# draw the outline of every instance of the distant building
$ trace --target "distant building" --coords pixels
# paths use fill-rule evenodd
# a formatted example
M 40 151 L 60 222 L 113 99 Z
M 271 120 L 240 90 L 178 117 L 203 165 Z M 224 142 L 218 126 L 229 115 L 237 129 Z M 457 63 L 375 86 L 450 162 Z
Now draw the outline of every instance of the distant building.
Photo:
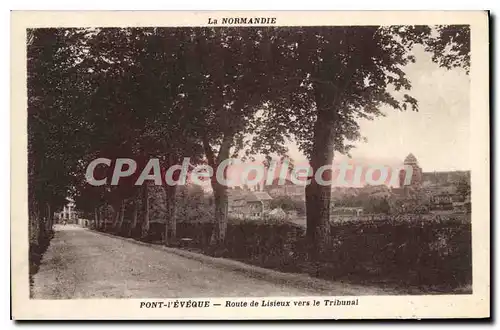
M 60 224 L 61 223 L 63 222 L 76 224 L 78 220 L 79 212 L 76 211 L 74 201 L 70 198 L 66 198 L 67 202 L 67 203 L 60 212 L 55 212 L 55 217 L 58 218 Z
M 410 182 L 406 182 L 406 176 L 411 173 L 407 173 L 405 169 L 401 170 L 399 174 L 399 184 L 401 188 L 407 186 L 415 187 L 416 186 L 420 186 L 422 183 L 423 174 L 422 169 L 419 165 L 418 161 L 414 155 L 411 153 L 405 158 L 404 163 L 405 167 L 410 165 L 412 168 L 411 178 Z
M 467 212 L 470 208 L 470 202 L 464 201 L 464 198 L 457 191 L 456 182 L 460 180 L 470 180 L 470 171 L 423 172 L 418 163 L 418 161 L 414 155 L 410 153 L 404 160 L 404 166 L 412 166 L 412 177 L 410 182 L 405 182 L 406 173 L 403 169 L 400 173 L 400 188 L 392 188 L 392 193 L 403 199 L 403 205 L 412 205 L 412 200 L 427 206 L 430 212 Z
M 432 195 L 430 198 L 430 209 L 431 211 L 438 210 L 453 210 L 453 195 L 449 193 L 438 193 L 440 194 Z
M 437 185 L 439 186 L 448 185 L 451 183 L 457 182 L 461 180 L 466 180 L 464 181 L 470 182 L 470 171 L 441 171 L 437 172 L 436 171 L 432 172 L 423 172 L 423 186 L 430 186 Z
M 431 184 L 423 187 L 422 189 L 429 198 L 429 205 L 430 211 L 450 211 L 462 207 L 458 203 L 463 202 L 460 197 L 457 193 L 456 188 L 453 184 Z
M 332 207 L 330 211 L 331 216 L 340 215 L 345 215 L 358 216 L 362 215 L 364 211 L 362 207 Z
M 293 199 L 298 200 L 305 200 L 305 185 L 299 185 L 295 184 L 286 178 L 283 183 L 284 184 L 280 184 L 279 178 L 275 178 L 271 185 L 265 187 L 265 191 L 269 193 L 269 195 L 274 198 L 278 197 L 287 196 Z
M 255 217 L 259 217 L 270 210 L 270 202 L 273 198 L 266 192 L 253 191 L 235 190 L 229 191 L 228 199 L 229 203 L 228 208 L 228 214 L 234 216 L 242 217 L 244 216 Z

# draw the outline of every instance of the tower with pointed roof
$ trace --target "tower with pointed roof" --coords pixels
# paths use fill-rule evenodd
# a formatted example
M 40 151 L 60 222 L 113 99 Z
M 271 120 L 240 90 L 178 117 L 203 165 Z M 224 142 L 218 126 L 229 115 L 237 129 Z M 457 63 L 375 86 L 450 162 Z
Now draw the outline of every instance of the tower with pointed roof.
M 422 168 L 419 166 L 417 158 L 411 153 L 404 159 L 404 163 L 405 169 L 408 165 L 412 167 L 411 180 L 409 184 L 405 183 L 406 175 L 406 170 L 404 169 L 400 171 L 399 179 L 400 187 L 409 187 L 407 186 L 413 187 L 420 186 L 422 182 Z

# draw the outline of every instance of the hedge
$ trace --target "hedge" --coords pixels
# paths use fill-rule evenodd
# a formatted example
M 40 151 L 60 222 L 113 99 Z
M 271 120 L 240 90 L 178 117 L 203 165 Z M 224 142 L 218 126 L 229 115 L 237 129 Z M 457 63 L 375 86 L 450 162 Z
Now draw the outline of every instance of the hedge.
M 421 221 L 416 217 L 411 221 L 402 221 L 391 218 L 374 221 L 352 221 L 331 223 L 330 229 L 331 235 L 324 252 L 314 264 L 308 260 L 305 239 L 305 228 L 288 222 L 233 221 L 228 224 L 225 242 L 220 256 L 287 272 L 306 272 L 319 277 L 328 279 L 361 282 L 391 282 L 399 285 L 438 286 L 453 288 L 471 284 L 472 280 L 471 227 L 470 222 L 452 218 L 436 221 Z M 213 254 L 210 243 L 213 227 L 212 223 L 181 222 L 177 224 L 177 238 L 190 238 L 189 248 L 204 253 Z M 164 229 L 164 223 L 152 222 L 150 226 L 150 231 L 146 241 L 161 241 Z M 120 235 L 129 232 L 127 227 Z

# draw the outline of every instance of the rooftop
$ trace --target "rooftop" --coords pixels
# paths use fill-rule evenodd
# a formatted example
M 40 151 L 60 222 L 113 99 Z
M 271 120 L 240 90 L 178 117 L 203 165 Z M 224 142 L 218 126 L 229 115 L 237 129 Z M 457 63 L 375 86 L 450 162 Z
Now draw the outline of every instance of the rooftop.
M 405 164 L 418 164 L 418 162 L 415 156 L 411 153 L 405 158 L 404 163 Z
M 264 192 L 250 192 L 246 197 L 247 202 L 251 202 L 262 201 L 272 200 L 272 198 L 268 193 Z

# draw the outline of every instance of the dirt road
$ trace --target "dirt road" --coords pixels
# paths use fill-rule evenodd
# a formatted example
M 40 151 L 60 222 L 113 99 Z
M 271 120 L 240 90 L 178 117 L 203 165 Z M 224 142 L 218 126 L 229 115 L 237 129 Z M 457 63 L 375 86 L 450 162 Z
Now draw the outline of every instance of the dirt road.
M 273 296 L 314 295 L 315 292 L 287 286 L 282 286 L 259 279 L 250 278 L 240 273 L 222 269 L 194 260 L 120 239 L 104 235 L 72 225 L 57 226 L 55 236 L 44 256 L 38 272 L 33 279 L 33 298 L 50 299 L 93 298 L 107 297 L 111 298 L 182 297 L 248 296 Z

